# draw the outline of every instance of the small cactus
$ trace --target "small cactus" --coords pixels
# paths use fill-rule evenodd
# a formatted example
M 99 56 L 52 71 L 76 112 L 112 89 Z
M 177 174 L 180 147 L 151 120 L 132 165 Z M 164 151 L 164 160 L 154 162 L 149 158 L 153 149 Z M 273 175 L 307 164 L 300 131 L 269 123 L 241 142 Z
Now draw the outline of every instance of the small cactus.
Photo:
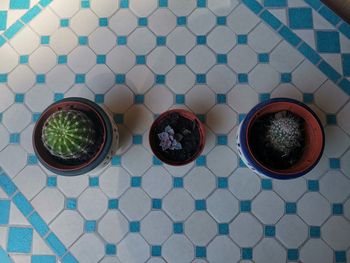
M 282 111 L 275 114 L 273 118 L 271 119 L 269 124 L 267 128 L 267 140 L 272 147 L 276 150 L 280 152 L 285 156 L 289 155 L 296 148 L 301 146 L 300 142 L 302 138 L 301 124 L 299 119 L 295 115 L 291 113 L 286 111 Z
M 179 142 L 175 139 L 176 135 L 173 129 L 168 125 L 167 127 L 166 125 L 164 132 L 163 132 L 157 135 L 160 140 L 160 146 L 161 146 L 163 151 L 168 150 L 166 149 L 175 150 L 181 150 L 182 148 L 182 146 L 180 142 Z
M 82 112 L 74 110 L 61 110 L 52 114 L 45 122 L 42 132 L 42 140 L 45 147 L 51 154 L 62 159 L 77 159 L 87 154 L 89 150 L 94 144 L 95 130 L 92 121 Z

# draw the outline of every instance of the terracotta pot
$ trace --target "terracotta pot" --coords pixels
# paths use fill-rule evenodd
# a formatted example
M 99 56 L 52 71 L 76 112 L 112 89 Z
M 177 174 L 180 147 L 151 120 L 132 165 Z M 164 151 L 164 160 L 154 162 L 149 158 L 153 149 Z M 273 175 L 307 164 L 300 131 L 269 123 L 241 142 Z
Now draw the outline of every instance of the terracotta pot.
M 258 174 L 280 179 L 289 179 L 299 177 L 311 171 L 318 163 L 323 153 L 325 137 L 321 122 L 317 116 L 309 107 L 298 101 L 286 98 L 276 98 L 261 103 L 255 106 L 247 115 L 240 125 L 237 134 L 237 145 L 240 157 L 245 164 L 252 170 Z M 274 169 L 265 165 L 253 154 L 252 147 L 249 137 L 253 124 L 257 119 L 266 114 L 282 111 L 287 110 L 304 119 L 305 131 L 305 146 L 301 158 L 293 165 L 290 168 L 281 170 L 279 169 Z
M 102 167 L 108 164 L 115 152 L 118 142 L 119 137 L 117 128 L 109 115 L 99 106 L 95 103 L 89 100 L 81 98 L 67 98 L 52 104 L 42 113 L 34 128 L 33 135 L 33 144 L 34 150 L 39 160 L 43 166 L 54 173 L 65 176 L 74 176 L 83 174 Z M 55 112 L 63 109 L 72 110 L 72 109 L 84 112 L 92 121 L 95 125 L 99 140 L 98 142 L 97 149 L 92 157 L 85 161 L 81 162 L 65 161 L 54 156 L 45 148 L 41 138 L 43 126 L 46 120 Z
M 164 112 L 153 122 L 149 134 L 149 140 L 151 148 L 154 154 L 158 159 L 167 164 L 175 166 L 180 166 L 185 165 L 193 161 L 200 156 L 202 152 L 205 145 L 205 127 L 197 117 L 192 113 L 188 111 L 181 109 L 175 109 Z M 158 146 L 156 142 L 157 135 L 155 132 L 155 128 L 162 122 L 169 117 L 173 113 L 177 113 L 182 117 L 190 120 L 193 122 L 195 122 L 199 130 L 200 137 L 199 142 L 199 146 L 194 155 L 190 158 L 184 161 L 176 161 L 165 158 L 163 154 L 159 150 Z

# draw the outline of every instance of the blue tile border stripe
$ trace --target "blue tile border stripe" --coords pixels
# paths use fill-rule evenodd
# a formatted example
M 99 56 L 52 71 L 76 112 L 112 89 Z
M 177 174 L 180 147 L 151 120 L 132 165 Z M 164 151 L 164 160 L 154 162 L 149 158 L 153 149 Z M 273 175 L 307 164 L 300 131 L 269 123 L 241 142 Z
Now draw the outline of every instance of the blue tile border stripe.
M 350 95 L 350 81 L 344 77 L 335 69 L 328 63 L 323 59 L 320 56 L 314 49 L 305 42 L 298 36 L 289 28 L 285 25 L 276 17 L 264 7 L 256 0 L 243 0 L 242 2 L 245 6 L 259 17 L 266 23 L 278 34 L 286 41 L 294 47 L 307 59 L 316 66 L 331 80 L 341 89 L 347 94 Z M 324 6 L 317 2 L 320 0 L 304 0 L 315 9 L 318 10 Z M 348 32 L 350 36 L 350 27 Z
M 46 222 L 42 218 L 35 210 L 30 203 L 26 198 L 18 189 L 9 176 L 0 168 L 0 187 L 4 191 L 19 210 L 27 219 L 30 224 L 45 241 L 54 253 L 65 262 L 78 262 L 68 251 L 64 245 L 59 239 L 50 229 Z M 0 247 L 0 263 L 7 263 L 5 261 L 7 253 Z
M 0 262 L 3 263 L 12 263 L 12 262 L 5 250 L 0 246 Z

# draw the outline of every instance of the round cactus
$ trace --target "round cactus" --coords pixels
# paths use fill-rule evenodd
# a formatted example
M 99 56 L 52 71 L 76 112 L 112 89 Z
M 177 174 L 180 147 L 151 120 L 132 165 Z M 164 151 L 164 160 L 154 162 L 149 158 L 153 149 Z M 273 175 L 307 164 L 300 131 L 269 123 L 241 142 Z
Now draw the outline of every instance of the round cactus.
M 95 130 L 92 121 L 82 112 L 74 110 L 61 110 L 52 114 L 45 122 L 42 132 L 42 141 L 47 150 L 53 155 L 65 159 L 77 159 L 85 155 L 94 144 Z

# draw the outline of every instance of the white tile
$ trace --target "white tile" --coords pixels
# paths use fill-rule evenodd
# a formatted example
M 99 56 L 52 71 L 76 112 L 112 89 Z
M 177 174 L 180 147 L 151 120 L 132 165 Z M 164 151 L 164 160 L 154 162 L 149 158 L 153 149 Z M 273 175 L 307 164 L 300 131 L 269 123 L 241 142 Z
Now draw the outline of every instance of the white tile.
M 337 216 L 333 217 L 332 217 L 322 226 L 321 230 L 323 239 L 335 250 L 345 250 L 348 248 L 350 240 L 350 227 L 349 223 L 345 218 Z
M 150 210 L 151 208 L 151 201 L 144 191 L 138 188 L 132 188 L 127 191 L 127 192 L 123 194 L 119 201 L 119 207 L 120 209 L 127 218 L 131 221 L 141 220 Z
M 84 221 L 82 217 L 80 216 L 78 212 L 70 210 L 64 210 L 61 214 L 56 217 L 54 221 L 50 224 L 50 228 L 56 233 L 57 237 L 62 241 L 64 245 L 68 247 L 70 246 L 83 234 L 84 230 Z
M 76 258 L 79 262 L 83 262 L 90 263 L 97 262 L 104 256 L 105 252 L 105 246 L 101 240 L 96 235 L 92 233 L 93 234 L 85 234 L 72 246 L 70 251 Z
M 306 182 L 304 178 L 296 178 L 298 179 L 288 180 L 275 180 L 273 183 L 273 187 L 274 191 L 280 195 L 284 200 L 290 202 L 294 202 L 296 201 L 307 191 Z
M 347 102 L 348 98 L 348 96 L 332 82 L 328 80 L 316 91 L 314 95 L 315 99 L 315 103 L 324 111 L 328 113 L 335 113 Z
M 136 146 L 133 146 L 123 155 L 122 160 L 122 164 L 125 169 L 132 175 L 135 176 L 139 176 L 146 172 L 147 170 L 151 165 L 151 158 L 152 158 L 151 154 L 144 149 L 144 147 L 138 145 L 134 145 Z M 137 160 L 137 162 L 134 161 Z
M 298 214 L 307 224 L 312 225 L 320 225 L 327 219 L 330 214 L 330 210 L 331 210 L 329 202 L 322 196 L 318 193 L 311 192 L 307 193 L 299 200 L 297 204 L 298 210 Z
M 220 134 L 225 134 L 229 132 L 236 124 L 236 113 L 227 106 L 225 105 L 216 105 L 209 111 L 206 117 L 207 124 L 215 133 Z
M 236 83 L 236 76 L 232 70 L 228 67 L 225 65 L 215 65 L 214 67 L 210 69 L 206 76 L 207 80 L 207 85 L 216 93 L 227 93 Z
M 241 4 L 227 17 L 227 24 L 235 33 L 240 34 L 246 34 L 252 30 L 260 21 L 260 19 L 248 9 L 245 5 Z
M 268 11 L 274 16 L 278 19 L 285 25 L 287 25 L 288 21 L 287 23 L 287 13 L 285 9 L 280 9 L 278 8 L 274 9 L 272 8 Z
M 168 87 L 174 91 L 176 93 L 182 94 L 185 93 L 194 85 L 195 81 L 195 77 L 193 73 L 188 67 L 184 65 L 179 65 L 181 66 L 176 66 L 168 73 L 166 77 L 167 79 L 167 83 Z
M 222 177 L 227 177 L 236 169 L 237 165 L 237 157 L 236 155 L 229 147 L 225 146 L 216 146 L 207 156 L 207 165 L 210 170 L 215 174 Z
M 175 15 L 180 16 L 186 16 L 188 15 L 195 9 L 196 5 L 196 1 L 194 0 L 169 0 L 168 6 L 169 8 Z
M 194 202 L 193 198 L 189 195 L 187 191 L 183 189 L 178 189 L 174 188 L 176 189 L 171 190 L 169 194 L 168 194 L 164 197 L 162 206 L 165 212 L 175 221 L 182 221 L 186 219 L 194 210 Z
M 208 71 L 215 63 L 216 62 L 216 58 L 212 51 L 208 48 L 204 46 L 197 46 L 191 50 L 187 55 L 186 58 L 186 62 L 189 67 L 195 72 L 198 73 L 204 73 Z
M 166 216 L 164 212 L 160 211 L 152 211 L 144 218 L 142 219 L 141 224 L 141 234 L 149 244 L 161 244 L 166 241 L 171 234 L 172 232 L 172 221 Z
M 207 155 L 216 145 L 216 143 L 217 139 L 215 134 L 209 129 L 205 126 L 206 131 L 205 136 L 205 145 L 202 153 L 203 155 Z
M 207 41 L 208 46 L 212 49 L 217 53 L 226 53 L 234 47 L 236 43 L 236 34 L 231 31 L 228 27 L 224 26 L 217 26 L 208 34 Z
M 1 90 L 0 105 L 0 111 L 3 112 L 12 104 L 14 103 L 14 94 L 4 85 L 0 85 Z
M 41 237 L 34 231 L 33 234 L 32 253 L 36 255 L 48 255 L 52 254 L 52 251 Z
M 145 107 L 142 105 L 134 105 L 127 111 L 124 117 L 125 124 L 132 132 L 137 134 L 141 134 L 152 124 L 153 120 L 153 116 L 151 112 Z
M 253 257 L 254 261 L 257 262 L 262 263 L 277 262 L 285 262 L 287 257 L 285 248 L 280 245 L 276 240 L 272 239 L 268 238 L 270 239 L 264 239 L 254 248 Z M 267 253 L 268 250 L 271 253 Z
M 344 216 L 348 219 L 350 219 L 350 199 L 349 199 L 343 204 L 344 208 L 343 206 L 344 212 Z
M 349 135 L 350 133 L 350 122 L 348 121 L 350 117 L 350 102 L 348 102 L 340 111 L 337 116 L 337 121 L 340 127 L 341 126 Z
M 167 37 L 167 45 L 175 54 L 180 55 L 184 55 L 186 54 L 195 46 L 196 40 L 195 36 L 185 27 L 176 27 Z
M 53 68 L 56 64 L 56 59 L 57 59 L 56 55 L 50 47 L 41 46 L 37 49 L 30 55 L 29 60 L 29 64 L 30 66 L 37 74 L 41 74 L 46 73 Z
M 54 95 L 52 91 L 45 85 L 36 85 L 28 91 L 25 95 L 25 103 L 32 112 L 41 112 L 45 110 L 53 101 Z
M 63 0 L 61 1 L 52 3 L 50 6 L 55 12 L 57 14 L 61 17 L 63 18 L 72 17 L 79 9 L 80 5 L 80 1 L 78 0 Z
M 66 92 L 73 84 L 75 79 L 75 74 L 65 65 L 56 65 L 51 71 L 47 73 L 46 78 L 47 83 L 49 83 L 49 84 L 48 88 L 52 90 L 53 92 L 60 93 Z M 64 78 L 61 77 L 64 76 Z
M 113 256 L 106 256 L 99 262 L 102 263 L 121 263 L 121 261 L 115 256 L 111 257 Z
M 155 74 L 166 74 L 175 64 L 175 55 L 166 47 L 157 47 L 148 55 L 147 60 L 147 64 Z
M 58 54 L 67 54 L 73 50 L 77 45 L 78 43 L 78 39 L 71 29 L 67 28 L 59 28 L 50 38 L 50 47 Z
M 228 237 L 222 236 L 218 236 L 208 245 L 207 250 L 207 259 L 211 262 L 237 262 L 240 258 L 240 250 Z
M 326 144 L 325 145 L 325 153 L 330 157 L 339 157 L 345 152 L 348 147 L 350 143 L 349 136 L 346 135 L 339 127 L 335 126 L 326 126 L 325 129 Z
M 185 235 L 172 235 L 164 244 L 162 248 L 162 253 L 165 259 L 169 262 L 191 262 L 191 261 L 194 257 L 194 253 L 193 244 L 189 241 Z
M 308 226 L 296 215 L 286 215 L 282 217 L 282 218 L 276 225 L 276 237 L 287 247 L 292 248 L 296 248 L 300 246 L 308 237 Z
M 326 155 L 323 155 L 317 165 L 308 173 L 303 177 L 306 179 L 317 179 L 321 177 L 329 168 L 329 159 L 324 156 Z
M 168 109 L 172 106 L 174 101 L 173 94 L 166 86 L 162 85 L 156 85 L 146 94 L 145 99 L 145 103 L 148 108 L 154 113 L 160 114 Z
M 190 15 L 188 18 L 187 23 L 188 28 L 195 34 L 198 35 L 204 35 L 208 33 L 215 25 L 216 21 L 216 17 L 209 10 L 205 8 L 198 8 L 200 9 L 195 9 Z
M 29 90 L 35 83 L 35 75 L 31 69 L 28 66 L 24 65 L 18 65 L 8 76 L 8 84 L 10 87 L 14 92 L 23 93 Z
M 117 113 L 122 113 L 126 111 L 133 103 L 133 94 L 129 88 L 123 85 L 116 85 L 106 93 L 105 98 L 105 104 L 112 112 Z
M 109 29 L 104 27 L 100 27 L 92 33 L 89 37 L 89 45 L 93 51 L 97 54 L 107 54 L 116 44 L 116 37 L 114 33 L 110 30 Z
M 7 243 L 8 229 L 10 229 L 6 226 L 7 227 L 0 227 L 0 243 L 1 247 L 6 247 Z
M 106 212 L 108 203 L 108 200 L 104 193 L 99 189 L 88 188 L 88 189 L 83 192 L 78 199 L 77 205 L 78 209 L 84 217 L 85 219 L 90 220 L 96 220 L 102 217 L 102 215 Z
M 147 54 L 155 47 L 156 43 L 156 38 L 154 34 L 147 28 L 137 28 L 128 38 L 128 47 L 138 55 L 145 54 Z
M 65 98 L 74 97 L 79 97 L 86 98 L 93 101 L 94 99 L 94 95 L 85 85 L 77 84 L 79 85 L 74 85 L 74 86 L 70 88 L 70 90 L 65 93 Z
M 240 84 L 236 85 L 232 89 L 227 96 L 227 103 L 237 112 L 242 113 L 246 113 L 250 111 L 258 102 L 258 96 L 256 92 L 248 85 Z
M 18 172 L 22 170 L 25 166 L 27 162 L 27 153 L 20 146 L 14 145 L 8 145 L 7 147 L 0 152 L 0 165 L 7 174 L 11 177 L 13 177 L 18 174 Z M 16 158 L 12 157 L 16 156 Z
M 326 197 L 331 203 L 340 203 L 344 202 L 349 195 L 350 193 L 350 180 L 340 172 L 336 171 L 329 171 L 321 178 L 320 183 L 320 193 Z
M 109 21 L 109 27 L 118 35 L 127 35 L 131 33 L 136 27 L 137 25 L 137 20 L 134 14 L 128 9 L 119 9 L 117 13 L 112 16 Z
M 155 198 L 162 198 L 169 192 L 172 187 L 172 178 L 168 171 L 166 170 L 162 167 L 155 167 L 153 166 L 143 175 L 142 180 L 142 186 L 143 188 L 150 197 Z
M 240 213 L 230 224 L 229 228 L 231 237 L 239 246 L 243 247 L 247 247 L 254 246 L 261 238 L 263 234 L 263 229 L 261 223 L 254 217 L 249 213 Z
M 109 243 L 117 243 L 121 241 L 125 236 L 128 232 L 129 228 L 129 224 L 126 218 L 122 215 L 120 211 L 113 211 L 109 210 L 103 217 L 100 221 L 98 225 L 98 233 Z
M 166 261 L 164 259 L 160 258 L 151 258 L 146 262 L 149 263 L 166 263 Z
M 217 229 L 217 225 L 216 223 L 211 216 L 208 215 L 208 213 L 199 211 L 201 212 L 194 212 L 186 221 L 184 225 L 186 235 L 195 245 L 199 245 L 202 246 L 207 245 L 212 238 L 216 235 Z M 205 226 L 205 228 L 202 227 Z
M 76 48 L 69 54 L 68 59 L 68 66 L 76 73 L 85 73 L 87 72 L 95 65 L 96 61 L 96 56 L 92 50 L 89 47 L 85 46 L 80 46 Z
M 271 94 L 271 98 L 277 98 L 281 97 L 295 99 L 299 101 L 302 101 L 303 97 L 302 93 L 293 85 L 288 83 L 283 83 L 285 84 L 281 84 L 276 87 Z
M 118 46 L 114 48 L 107 54 L 106 59 L 106 64 L 112 69 L 114 73 L 119 73 L 117 74 L 125 73 L 128 71 L 134 66 L 135 62 L 135 56 L 130 50 L 130 49 L 124 46 Z M 120 61 L 124 61 L 121 64 Z
M 206 85 L 195 85 L 190 91 L 186 94 L 186 98 L 185 101 L 187 106 L 196 113 L 203 114 L 207 112 L 215 105 L 216 99 L 214 92 Z
M 60 24 L 60 22 L 58 16 L 50 9 L 52 8 L 45 8 L 45 9 L 41 11 L 40 15 L 36 16 L 29 24 L 31 28 L 40 35 L 51 35 L 59 28 Z
M 313 25 L 314 29 L 320 29 L 322 30 L 329 29 L 333 30 L 334 28 L 335 27 L 331 24 L 317 12 L 314 9 L 312 12 L 313 21 Z
M 0 50 L 0 55 L 2 63 L 0 65 L 0 72 L 5 73 L 7 73 L 11 71 L 17 65 L 18 61 L 18 56 L 14 49 L 8 44 L 7 43 L 3 45 Z
M 100 17 L 108 17 L 113 14 L 117 9 L 118 11 L 118 1 L 114 0 L 91 0 L 90 2 L 90 6 L 93 11 Z
M 29 255 L 10 255 L 10 258 L 14 261 L 12 262 L 21 263 L 30 263 L 31 261 L 31 256 Z
M 316 47 L 315 34 L 313 30 L 294 30 L 294 31 L 297 35 L 298 36 L 308 44 L 314 49 L 316 49 Z
M 249 33 L 248 39 L 248 43 L 251 48 L 257 52 L 261 53 L 266 52 L 270 52 L 277 44 L 281 40 L 280 37 L 267 26 L 263 23 L 261 23 Z
M 118 246 L 118 256 L 121 262 L 128 262 L 133 263 L 144 262 L 149 258 L 150 254 L 150 248 L 149 246 L 143 238 L 138 234 L 129 233 L 126 238 L 122 240 L 120 244 Z
M 256 91 L 260 93 L 263 92 L 270 92 L 276 87 L 280 80 L 280 74 L 269 65 L 265 64 L 259 64 L 250 72 L 249 77 L 249 82 Z
M 30 200 L 42 190 L 46 184 L 46 180 L 47 178 L 45 173 L 37 166 L 27 166 L 14 178 L 14 182 L 16 185 L 26 198 Z
M 234 48 L 228 55 L 228 63 L 229 65 L 235 72 L 240 73 L 246 73 L 250 71 L 257 63 L 257 54 L 248 46 L 243 45 L 239 45 Z
M 252 212 L 265 224 L 274 224 L 280 219 L 284 212 L 284 203 L 283 201 L 278 195 L 271 191 L 262 191 L 252 202 L 252 206 L 251 204 Z
M 168 35 L 176 26 L 176 18 L 172 12 L 170 10 L 166 9 L 157 9 L 148 19 L 148 26 L 156 35 L 165 36 L 163 35 Z
M 350 40 L 345 36 L 341 34 L 339 35 L 340 39 L 341 53 L 346 53 L 350 52 Z
M 208 169 L 204 167 L 196 167 L 193 169 L 185 176 L 184 181 L 184 186 L 187 191 L 196 199 L 204 199 L 208 197 L 216 187 L 216 179 L 213 173 Z
M 270 63 L 274 68 L 280 72 L 291 72 L 299 63 L 303 61 L 303 57 L 302 56 L 295 48 L 291 46 L 285 41 L 283 41 L 271 52 L 270 57 Z
M 9 133 L 3 125 L 0 125 L 0 151 L 2 150 L 8 145 L 9 141 Z
M 234 217 L 239 211 L 239 206 L 238 201 L 228 190 L 224 189 L 217 189 L 207 200 L 207 208 L 209 213 L 214 217 L 217 222 L 221 222 L 222 223 L 231 221 Z
M 109 198 L 113 198 L 120 197 L 126 190 L 130 185 L 130 175 L 123 168 L 119 167 L 109 167 L 106 171 L 101 174 L 99 178 L 99 185 L 101 189 Z
M 229 15 L 232 10 L 238 5 L 239 1 L 235 0 L 208 0 L 208 7 L 212 12 L 218 16 L 225 16 Z
M 229 189 L 238 199 L 243 200 L 249 200 L 253 198 L 257 195 L 260 190 L 260 186 L 261 182 L 258 176 L 250 170 L 247 168 L 238 168 L 229 178 Z
M 126 82 L 129 88 L 133 90 L 136 94 L 142 94 L 149 90 L 154 84 L 154 79 L 155 77 L 151 70 L 146 66 L 144 65 L 138 65 L 134 67 L 126 74 Z
M 341 161 L 341 168 L 344 174 L 349 178 L 350 178 L 350 175 L 348 173 L 350 170 L 350 163 L 348 161 L 350 158 L 350 149 L 342 156 Z
M 28 221 L 15 205 L 12 205 L 10 209 L 9 222 L 10 225 L 30 226 L 29 222 Z
M 58 176 L 57 179 L 57 186 L 63 194 L 67 197 L 75 198 L 79 196 L 84 190 L 88 185 L 88 177 L 86 176 L 82 176 L 68 177 Z
M 322 239 L 309 239 L 301 249 L 300 252 L 300 260 L 305 263 L 322 262 L 333 262 L 333 252 Z M 314 252 L 317 251 L 317 253 Z
M 119 145 L 116 154 L 120 155 L 121 154 L 125 153 L 129 148 L 132 143 L 132 136 L 129 130 L 123 125 L 118 125 L 118 130 L 120 138 L 119 139 Z
M 165 164 L 164 163 L 164 168 L 170 172 L 173 176 L 180 177 L 184 176 L 187 172 L 193 168 L 194 164 L 194 162 L 192 162 L 186 165 L 177 167 Z
M 105 94 L 115 83 L 115 74 L 105 65 L 95 65 L 86 75 L 86 83 L 89 88 L 96 94 Z
M 53 219 L 63 210 L 64 206 L 64 197 L 57 189 L 51 188 L 44 188 L 31 202 L 31 203 L 36 210 L 42 217 L 45 221 L 46 222 L 48 223 Z
M 138 16 L 143 17 L 149 16 L 157 7 L 157 1 L 155 0 L 149 0 L 146 2 L 135 0 L 130 0 L 129 6 L 132 11 Z
M 39 38 L 37 34 L 31 29 L 28 27 L 26 27 L 22 30 L 11 39 L 10 43 L 15 49 L 19 54 L 29 54 L 33 52 L 39 45 Z

